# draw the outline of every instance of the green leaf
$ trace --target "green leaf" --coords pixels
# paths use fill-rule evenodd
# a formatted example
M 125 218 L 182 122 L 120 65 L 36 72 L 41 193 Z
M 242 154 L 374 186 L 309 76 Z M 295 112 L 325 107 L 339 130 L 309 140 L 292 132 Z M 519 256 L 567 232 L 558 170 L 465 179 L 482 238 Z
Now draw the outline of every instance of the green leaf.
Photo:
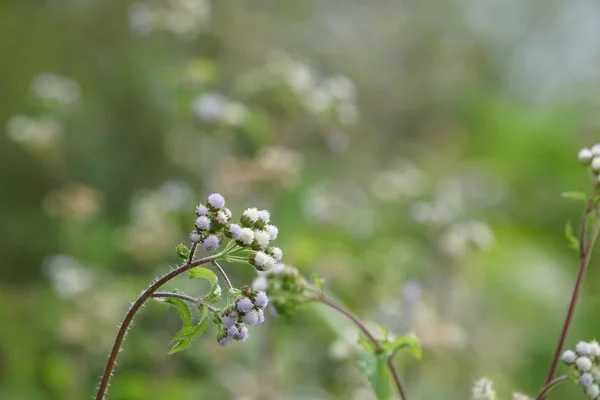
M 358 355 L 356 361 L 356 365 L 362 372 L 366 374 L 374 390 L 378 400 L 387 400 L 389 397 L 389 385 L 388 381 L 389 379 L 386 362 L 388 354 L 376 354 L 373 352 L 363 352 Z
M 177 255 L 182 259 L 185 260 L 187 260 L 190 254 L 190 250 L 189 249 L 186 245 L 182 244 L 179 244 L 176 248 Z
M 186 301 L 176 298 L 167 297 L 169 298 L 160 299 L 159 301 L 170 304 L 176 308 L 181 316 L 183 327 L 187 327 L 192 326 L 192 311 L 189 305 Z
M 390 351 L 395 355 L 399 351 L 405 349 L 411 352 L 417 359 L 421 359 L 422 353 L 420 343 L 417 337 L 413 335 L 408 335 L 397 338 L 391 342 L 384 343 L 383 346 L 385 350 Z
M 570 192 L 563 192 L 561 195 L 566 198 L 573 200 L 581 201 L 585 201 L 584 202 L 588 200 L 588 198 L 586 194 L 582 192 L 572 191 L 568 191 Z
M 200 267 L 196 267 L 188 271 L 188 276 L 191 278 L 199 278 L 204 279 L 210 282 L 211 288 L 208 294 L 204 296 L 204 300 L 212 304 L 217 303 L 221 298 L 222 292 L 221 288 L 218 283 L 218 279 L 215 273 L 209 269 Z
M 322 290 L 322 288 L 323 290 L 324 280 L 320 275 L 315 273 L 313 277 L 314 284 L 317 289 Z
M 565 226 L 565 236 L 567 239 L 569 243 L 569 247 L 577 251 L 579 251 L 579 247 L 580 245 L 579 240 L 575 235 L 572 225 L 570 221 L 568 221 Z
M 181 351 L 187 348 L 193 341 L 201 336 L 205 333 L 208 328 L 209 324 L 209 319 L 205 316 L 207 316 L 207 311 L 206 307 L 201 307 L 202 313 L 201 321 L 197 325 L 193 326 L 185 326 L 174 336 L 173 341 L 174 345 L 169 352 L 169 354 L 173 354 Z

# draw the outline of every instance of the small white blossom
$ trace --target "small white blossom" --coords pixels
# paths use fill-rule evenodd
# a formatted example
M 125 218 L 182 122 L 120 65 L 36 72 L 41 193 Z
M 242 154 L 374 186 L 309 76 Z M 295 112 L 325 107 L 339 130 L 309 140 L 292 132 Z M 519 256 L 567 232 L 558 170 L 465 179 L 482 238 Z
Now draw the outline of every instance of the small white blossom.
M 216 209 L 220 209 L 224 207 L 225 205 L 225 200 L 223 196 L 218 193 L 214 193 L 208 196 L 208 203 L 212 208 Z
M 253 224 L 257 222 L 259 218 L 259 212 L 257 208 L 248 208 L 243 212 L 242 217 L 246 219 L 251 223 Z
M 493 382 L 486 378 L 482 378 L 475 382 L 472 391 L 472 400 L 496 400 L 496 394 L 493 388 Z
M 227 208 L 223 208 L 222 210 L 225 214 L 228 220 L 231 219 L 232 215 L 232 212 Z
M 579 383 L 585 388 L 587 388 L 590 386 L 594 383 L 594 377 L 589 373 L 583 373 L 579 379 Z
M 571 364 L 575 363 L 577 357 L 575 353 L 571 350 L 568 350 L 564 352 L 562 356 L 562 360 L 567 364 Z
M 217 236 L 213 235 L 209 235 L 203 242 L 203 246 L 206 251 L 214 251 L 218 249 L 219 247 L 219 239 Z
M 530 400 L 532 399 L 528 396 L 524 394 L 520 393 L 513 393 L 513 395 L 512 400 Z
M 254 299 L 254 304 L 258 307 L 262 309 L 264 309 L 267 305 L 269 301 L 268 297 L 265 292 L 259 291 L 256 295 Z
M 599 380 L 600 382 L 600 367 L 596 367 L 596 366 L 592 368 L 591 373 L 595 380 Z
M 589 164 L 593 157 L 596 156 L 596 157 L 600 156 L 600 154 L 595 155 L 590 149 L 584 148 L 580 150 L 578 154 L 578 158 L 581 163 L 585 165 Z M 599 150 L 600 153 L 600 147 L 598 150 Z
M 587 372 L 591 370 L 593 365 L 592 366 L 592 362 L 589 358 L 585 357 L 578 357 L 575 363 L 577 367 L 577 369 L 581 372 Z
M 269 234 L 265 231 L 261 230 L 257 230 L 255 231 L 254 232 L 254 240 L 260 249 L 265 250 L 268 246 L 270 242 L 271 238 Z
M 590 151 L 591 151 L 593 157 L 600 157 L 600 144 L 595 144 L 595 145 L 591 147 Z
M 276 262 L 282 261 L 281 260 L 283 256 L 283 251 L 278 247 L 272 247 L 270 248 L 269 249 L 269 253 L 273 258 Z
M 215 217 L 216 221 L 222 225 L 225 225 L 228 221 L 229 219 L 223 211 L 218 211 Z
M 260 316 L 262 313 L 262 318 L 264 321 L 264 315 L 261 310 L 257 311 L 258 310 L 251 310 L 242 317 L 242 322 L 248 325 L 255 325 L 260 324 L 261 316 Z
M 237 310 L 241 313 L 247 313 L 251 311 L 254 307 L 254 305 L 251 299 L 245 297 L 240 299 L 237 302 Z
M 249 228 L 243 228 L 241 231 L 240 236 L 238 240 L 242 245 L 246 245 L 247 246 L 253 243 L 254 239 L 254 231 Z
M 239 225 L 235 224 L 231 224 L 229 227 L 229 232 L 231 236 L 231 238 L 235 240 L 239 240 L 242 234 L 242 229 Z
M 591 342 L 590 341 L 591 353 L 594 357 L 600 357 L 600 344 L 595 340 Z
M 258 219 L 264 223 L 264 224 L 268 224 L 270 220 L 270 215 L 269 211 L 265 210 L 262 210 L 258 212 Z
M 269 235 L 272 241 L 276 240 L 278 236 L 279 231 L 277 227 L 273 225 L 268 225 L 270 224 L 266 225 L 264 229 Z
M 195 222 L 195 227 L 199 230 L 208 230 L 210 227 L 210 219 L 207 217 L 203 215 L 199 217 L 198 217 Z
M 224 314 L 221 318 L 223 325 L 227 328 L 228 328 L 235 325 L 239 316 L 235 313 L 230 313 L 225 315 Z
M 582 341 L 581 341 L 576 345 L 575 349 L 576 353 L 580 356 L 588 356 L 592 354 L 592 347 L 590 343 Z
M 257 251 L 251 259 L 251 263 L 258 269 L 262 271 L 267 271 L 273 269 L 275 266 L 276 262 L 274 258 L 265 253 L 261 251 Z
M 201 240 L 201 236 L 198 232 L 194 231 L 190 233 L 189 238 L 191 242 L 195 243 L 199 243 Z
M 593 384 L 586 389 L 586 393 L 588 396 L 589 397 L 593 399 L 597 399 L 600 394 L 600 388 L 598 384 Z
M 195 207 L 197 208 L 195 209 L 197 216 L 205 216 L 208 214 L 209 210 L 207 207 L 201 204 Z
M 600 157 L 596 157 L 592 159 L 591 163 L 591 167 L 594 172 L 600 172 Z

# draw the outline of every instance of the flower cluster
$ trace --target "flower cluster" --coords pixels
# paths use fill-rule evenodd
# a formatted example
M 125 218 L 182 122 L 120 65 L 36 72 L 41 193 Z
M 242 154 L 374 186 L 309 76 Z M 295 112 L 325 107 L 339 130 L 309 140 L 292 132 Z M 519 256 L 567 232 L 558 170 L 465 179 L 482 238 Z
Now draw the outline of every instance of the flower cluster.
M 496 393 L 493 387 L 493 382 L 486 378 L 482 378 L 474 382 L 472 390 L 472 400 L 496 400 Z
M 566 364 L 572 367 L 572 374 L 577 378 L 579 383 L 583 388 L 588 397 L 592 399 L 600 399 L 600 345 L 596 340 L 589 342 L 580 341 L 576 346 L 574 351 L 569 349 L 562 354 L 562 361 Z
M 279 315 L 288 316 L 292 315 L 302 303 L 306 300 L 304 296 L 307 286 L 307 282 L 296 268 L 282 264 L 277 264 L 277 266 L 268 272 L 260 275 L 253 283 L 254 290 L 265 290 L 272 297 L 272 305 L 274 309 Z
M 247 261 L 260 271 L 267 271 L 273 269 L 283 256 L 281 248 L 271 246 L 271 242 L 277 238 L 279 231 L 275 225 L 270 224 L 270 213 L 266 210 L 259 210 L 255 208 L 246 209 L 243 213 L 239 223 L 231 223 L 232 214 L 230 210 L 225 207 L 225 200 L 223 196 L 217 193 L 213 193 L 208 198 L 206 205 L 201 204 L 196 207 L 197 218 L 194 224 L 196 229 L 190 234 L 190 242 L 201 244 L 206 251 L 217 251 L 224 238 L 231 239 L 235 246 L 228 246 L 225 252 L 232 254 L 243 249 L 244 253 L 229 257 L 233 261 Z
M 593 173 L 600 178 L 600 144 L 596 144 L 590 148 L 583 148 L 579 151 L 578 156 L 579 161 L 585 166 L 589 166 Z
M 248 337 L 248 326 L 261 324 L 264 320 L 264 310 L 268 304 L 269 300 L 265 292 L 259 291 L 255 291 L 248 287 L 245 287 L 241 289 L 244 296 L 238 299 L 235 304 L 225 309 L 221 312 L 218 332 L 218 342 L 221 346 L 225 346 L 234 341 L 246 341 Z

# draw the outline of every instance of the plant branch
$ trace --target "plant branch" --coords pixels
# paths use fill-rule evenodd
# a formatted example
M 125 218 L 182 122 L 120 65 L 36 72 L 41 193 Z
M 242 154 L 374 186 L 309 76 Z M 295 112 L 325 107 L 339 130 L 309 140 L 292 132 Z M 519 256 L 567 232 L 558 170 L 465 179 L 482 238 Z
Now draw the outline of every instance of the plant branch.
M 594 209 L 594 200 L 593 198 L 588 201 L 580 223 L 579 244 L 579 250 L 580 258 L 579 269 L 571 297 L 566 317 L 562 327 L 559 339 L 550 367 L 545 383 L 546 386 L 552 382 L 557 370 L 559 361 L 573 317 L 586 271 L 589 265 L 592 251 L 598 235 L 598 226 L 594 227 L 588 242 L 588 232 L 587 219 L 589 215 Z M 542 400 L 545 398 L 545 394 L 542 393 L 539 399 Z
M 565 375 L 555 379 L 551 381 L 545 385 L 537 396 L 536 396 L 535 400 L 540 400 L 544 399 L 547 394 L 556 386 L 561 383 L 568 380 L 569 377 Z
M 196 298 L 183 294 L 179 293 L 167 292 L 156 292 L 152 294 L 152 298 L 177 298 L 191 303 L 197 306 L 203 306 L 214 312 L 219 310 L 213 306 L 209 304 L 202 298 Z
M 216 260 L 213 260 L 212 263 L 217 269 L 219 273 L 220 273 L 224 280 L 228 289 L 230 290 L 233 288 L 232 284 L 224 270 Z
M 353 322 L 376 347 L 377 351 L 383 351 L 381 344 L 374 336 L 364 323 L 357 318 L 357 317 L 337 303 L 325 296 L 323 292 L 315 290 L 317 293 L 317 300 L 341 313 Z M 400 396 L 401 400 L 405 400 L 407 399 L 397 370 L 394 364 L 391 355 L 387 361 L 388 366 L 391 373 Z
M 133 304 L 127 313 L 120 326 L 116 336 L 108 359 L 105 368 L 95 399 L 98 400 L 103 400 L 111 378 L 122 343 L 131 324 L 135 315 L 148 299 L 163 285 L 172 279 L 185 272 L 197 266 L 211 262 L 221 256 L 221 253 L 193 261 L 190 259 L 184 264 L 161 277 L 148 287 L 138 298 Z M 195 245 L 191 248 L 195 251 Z

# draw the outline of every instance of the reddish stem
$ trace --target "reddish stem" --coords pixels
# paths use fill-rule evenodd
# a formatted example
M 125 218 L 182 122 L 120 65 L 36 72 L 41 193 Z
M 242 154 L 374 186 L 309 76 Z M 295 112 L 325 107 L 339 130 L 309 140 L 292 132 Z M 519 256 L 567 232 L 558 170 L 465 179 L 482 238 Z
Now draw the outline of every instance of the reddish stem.
M 557 385 L 564 381 L 568 380 L 568 376 L 562 376 L 560 377 L 555 379 L 545 385 L 542 389 L 540 393 L 536 396 L 535 400 L 541 400 Z

